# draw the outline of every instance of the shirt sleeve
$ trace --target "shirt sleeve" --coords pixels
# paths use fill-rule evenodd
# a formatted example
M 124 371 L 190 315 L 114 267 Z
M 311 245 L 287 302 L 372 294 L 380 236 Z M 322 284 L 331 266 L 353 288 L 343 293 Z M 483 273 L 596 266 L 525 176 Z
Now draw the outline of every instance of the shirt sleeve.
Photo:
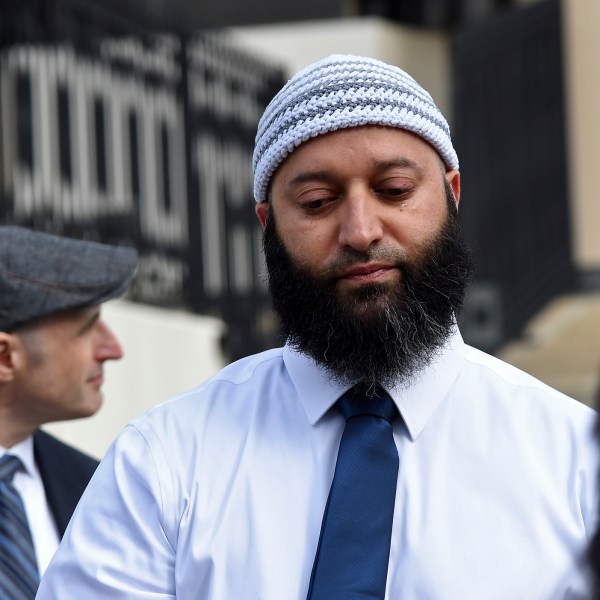
M 134 600 L 151 597 L 155 600 L 175 598 L 175 552 L 164 528 L 164 499 L 154 450 L 138 429 L 131 425 L 126 428 L 106 454 L 82 497 L 62 541 L 41 582 L 37 598 L 42 600 L 121 599 Z

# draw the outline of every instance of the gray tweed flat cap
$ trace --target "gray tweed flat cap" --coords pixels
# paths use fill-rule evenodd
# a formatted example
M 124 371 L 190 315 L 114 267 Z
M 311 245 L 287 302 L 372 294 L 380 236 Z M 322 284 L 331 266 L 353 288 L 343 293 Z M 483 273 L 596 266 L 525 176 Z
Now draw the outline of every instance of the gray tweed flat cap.
M 133 248 L 113 246 L 52 235 L 20 227 L 0 226 L 0 331 L 10 331 L 44 317 L 64 310 L 97 305 L 121 295 L 130 283 L 135 273 L 137 262 L 137 253 Z

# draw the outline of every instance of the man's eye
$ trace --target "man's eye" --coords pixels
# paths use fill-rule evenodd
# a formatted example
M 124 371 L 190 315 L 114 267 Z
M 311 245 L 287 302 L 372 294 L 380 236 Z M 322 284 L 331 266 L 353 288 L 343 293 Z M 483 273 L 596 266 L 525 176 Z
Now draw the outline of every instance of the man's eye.
M 409 194 L 413 190 L 409 188 L 383 188 L 375 191 L 380 194 L 396 197 L 402 197 Z
M 301 203 L 301 207 L 306 210 L 316 210 L 322 207 L 327 203 L 327 199 L 313 199 L 315 200 L 304 201 Z

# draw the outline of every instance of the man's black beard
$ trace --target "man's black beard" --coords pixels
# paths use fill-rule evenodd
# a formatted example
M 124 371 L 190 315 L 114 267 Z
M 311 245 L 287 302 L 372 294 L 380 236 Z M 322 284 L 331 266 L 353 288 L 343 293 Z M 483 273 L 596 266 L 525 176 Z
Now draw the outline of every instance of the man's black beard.
M 333 379 L 345 385 L 363 382 L 369 385 L 377 383 L 386 386 L 408 382 L 412 376 L 428 364 L 444 345 L 455 325 L 455 317 L 461 308 L 467 285 L 473 272 L 471 253 L 463 241 L 451 189 L 446 185 L 448 214 L 442 229 L 424 248 L 417 260 L 408 260 L 394 252 L 393 259 L 401 274 L 399 285 L 374 283 L 361 286 L 350 293 L 342 294 L 335 289 L 336 277 L 325 273 L 317 278 L 289 254 L 278 234 L 272 208 L 268 213 L 263 242 L 273 306 L 280 319 L 283 333 L 292 347 L 309 356 L 325 368 Z M 365 252 L 347 250 L 336 267 L 345 269 L 354 265 L 382 259 L 384 255 L 371 248 Z

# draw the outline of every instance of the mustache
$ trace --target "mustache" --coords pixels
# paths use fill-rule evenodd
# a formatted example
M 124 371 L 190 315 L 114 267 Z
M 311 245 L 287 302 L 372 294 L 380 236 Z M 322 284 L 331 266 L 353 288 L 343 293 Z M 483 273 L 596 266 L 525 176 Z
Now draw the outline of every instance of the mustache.
M 409 263 L 408 257 L 405 251 L 383 246 L 381 247 L 370 247 L 364 251 L 360 251 L 349 248 L 340 251 L 332 260 L 332 261 L 324 266 L 319 276 L 323 280 L 329 283 L 334 282 L 345 274 L 350 269 L 357 266 L 362 266 L 371 263 L 382 263 L 391 267 L 395 267 L 403 271 Z

